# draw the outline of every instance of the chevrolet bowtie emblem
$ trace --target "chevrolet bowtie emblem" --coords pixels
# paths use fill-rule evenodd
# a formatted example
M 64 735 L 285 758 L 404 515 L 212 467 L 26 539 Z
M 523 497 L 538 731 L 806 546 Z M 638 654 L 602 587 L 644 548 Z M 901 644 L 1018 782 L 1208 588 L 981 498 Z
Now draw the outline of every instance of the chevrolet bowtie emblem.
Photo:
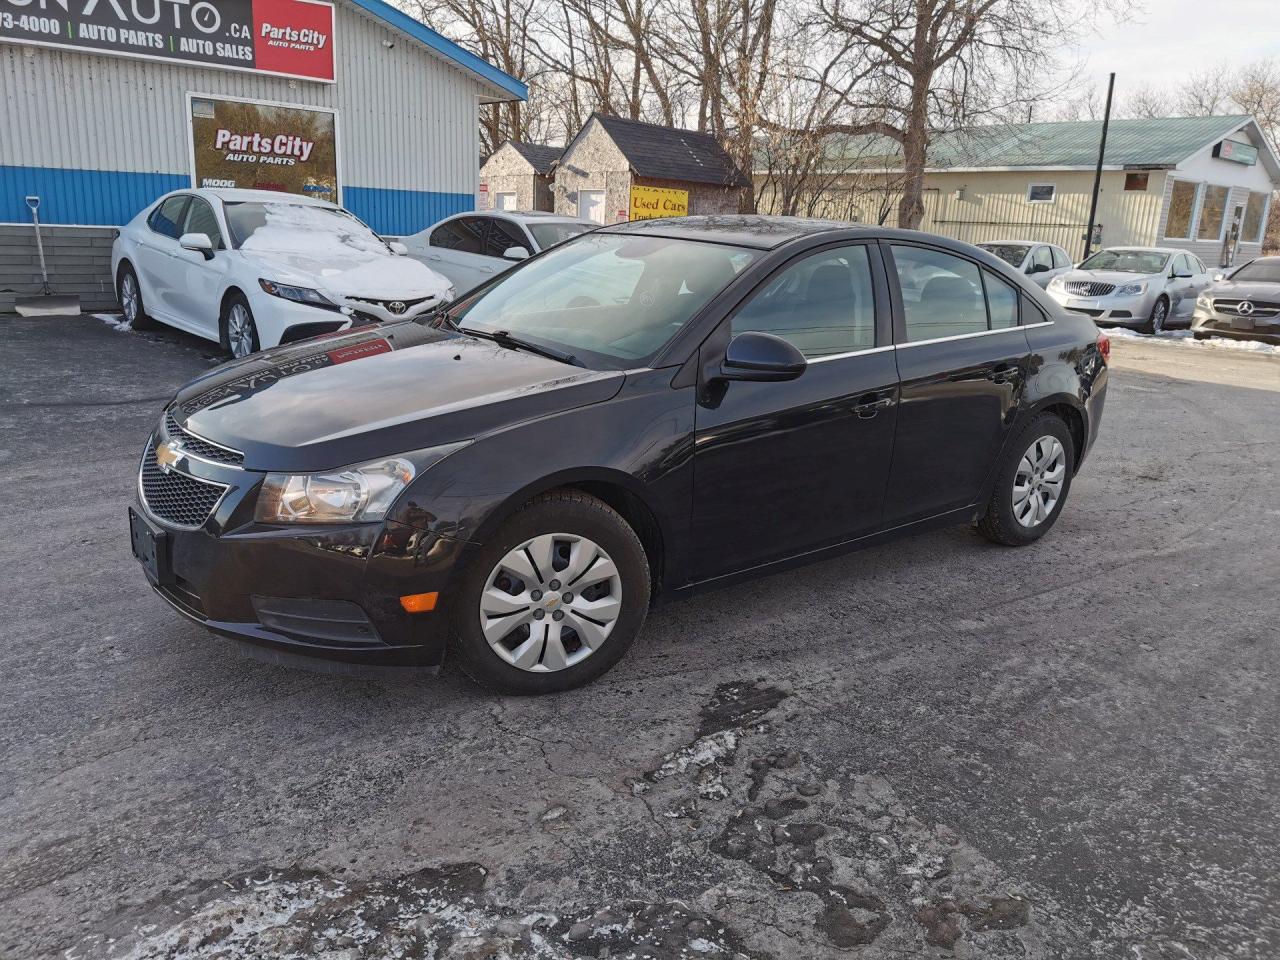
M 155 452 L 157 462 L 161 470 L 167 473 L 177 462 L 181 455 L 180 449 L 174 442 L 170 441 L 157 446 Z

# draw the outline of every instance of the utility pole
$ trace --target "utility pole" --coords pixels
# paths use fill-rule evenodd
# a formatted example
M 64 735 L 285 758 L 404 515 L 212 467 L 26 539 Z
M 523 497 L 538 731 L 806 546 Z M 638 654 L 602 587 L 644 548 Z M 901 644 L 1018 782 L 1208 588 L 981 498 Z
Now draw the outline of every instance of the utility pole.
M 1087 231 L 1085 240 L 1084 255 L 1082 259 L 1087 259 L 1091 254 L 1100 189 L 1101 177 L 1110 117 L 1115 76 L 1113 71 L 1109 76 L 1108 87 L 1098 156 L 1095 173 Z

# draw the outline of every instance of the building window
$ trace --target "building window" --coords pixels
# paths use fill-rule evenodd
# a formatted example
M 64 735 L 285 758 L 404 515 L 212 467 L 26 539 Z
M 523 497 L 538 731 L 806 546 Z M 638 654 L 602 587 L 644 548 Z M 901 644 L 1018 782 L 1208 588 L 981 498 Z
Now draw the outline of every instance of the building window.
M 1247 203 L 1240 236 L 1241 242 L 1256 243 L 1262 243 L 1265 228 L 1268 197 L 1266 193 L 1254 192 L 1249 195 Z
M 1051 203 L 1055 201 L 1056 193 L 1056 185 L 1049 183 L 1033 183 L 1028 186 L 1027 195 L 1028 202 L 1035 203 Z
M 1207 185 L 1204 192 L 1197 234 L 1198 240 L 1217 240 L 1221 238 L 1229 188 L 1224 186 Z
M 1147 191 L 1149 183 L 1149 173 L 1146 171 L 1126 172 L 1124 187 L 1124 191 Z
M 1165 238 L 1178 239 L 1190 239 L 1199 188 L 1199 184 L 1190 181 L 1174 180 L 1171 192 L 1165 232 Z

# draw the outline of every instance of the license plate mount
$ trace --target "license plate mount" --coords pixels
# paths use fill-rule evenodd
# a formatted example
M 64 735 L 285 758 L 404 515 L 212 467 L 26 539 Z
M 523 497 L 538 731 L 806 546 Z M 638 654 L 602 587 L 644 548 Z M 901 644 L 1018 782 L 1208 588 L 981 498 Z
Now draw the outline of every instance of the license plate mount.
M 128 510 L 132 551 L 134 556 L 142 566 L 149 581 L 156 586 L 171 585 L 174 581 L 170 553 L 171 542 L 168 532 L 154 525 L 131 507 Z
M 1234 330 L 1251 331 L 1255 328 L 1253 317 L 1240 316 L 1232 316 L 1231 325 Z

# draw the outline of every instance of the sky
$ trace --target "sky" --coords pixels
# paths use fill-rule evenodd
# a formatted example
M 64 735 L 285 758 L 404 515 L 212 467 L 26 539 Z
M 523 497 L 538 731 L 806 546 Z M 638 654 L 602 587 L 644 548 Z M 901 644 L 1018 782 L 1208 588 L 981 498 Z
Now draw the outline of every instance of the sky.
M 1110 16 L 1100 16 L 1092 36 L 1082 37 L 1077 52 L 1084 79 L 1095 81 L 1100 91 L 1105 92 L 1108 72 L 1116 71 L 1116 98 L 1122 98 L 1125 90 L 1146 84 L 1159 88 L 1177 88 L 1188 72 L 1229 63 L 1244 63 L 1270 56 L 1280 58 L 1280 0 L 1139 0 L 1144 9 L 1120 23 Z

